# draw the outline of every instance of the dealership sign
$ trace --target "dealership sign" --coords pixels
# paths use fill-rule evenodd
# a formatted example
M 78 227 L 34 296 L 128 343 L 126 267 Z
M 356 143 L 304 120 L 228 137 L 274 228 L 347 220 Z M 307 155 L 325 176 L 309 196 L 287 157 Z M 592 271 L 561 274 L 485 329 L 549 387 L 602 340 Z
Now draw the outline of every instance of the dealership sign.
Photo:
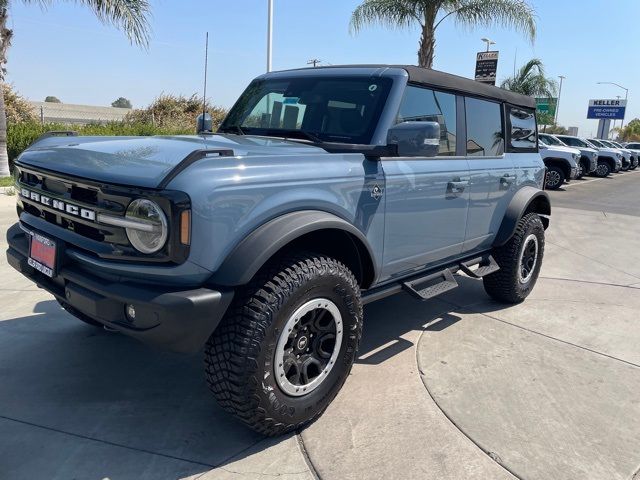
M 486 52 L 478 52 L 476 61 L 475 80 L 481 82 L 493 85 L 495 85 L 499 51 L 488 51 Z
M 615 99 L 599 99 L 595 100 L 590 100 L 588 109 L 587 118 L 590 119 L 599 119 L 620 120 L 624 120 L 627 100 Z

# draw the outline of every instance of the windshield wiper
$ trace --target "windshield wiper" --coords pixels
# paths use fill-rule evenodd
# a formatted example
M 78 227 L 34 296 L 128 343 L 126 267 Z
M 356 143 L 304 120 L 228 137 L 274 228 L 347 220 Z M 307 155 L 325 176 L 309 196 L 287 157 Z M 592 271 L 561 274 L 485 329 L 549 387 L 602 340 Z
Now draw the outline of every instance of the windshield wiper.
M 325 143 L 322 139 L 313 133 L 301 130 L 289 130 L 273 129 L 268 131 L 267 135 L 280 136 L 285 139 L 294 138 L 306 139 L 315 143 Z

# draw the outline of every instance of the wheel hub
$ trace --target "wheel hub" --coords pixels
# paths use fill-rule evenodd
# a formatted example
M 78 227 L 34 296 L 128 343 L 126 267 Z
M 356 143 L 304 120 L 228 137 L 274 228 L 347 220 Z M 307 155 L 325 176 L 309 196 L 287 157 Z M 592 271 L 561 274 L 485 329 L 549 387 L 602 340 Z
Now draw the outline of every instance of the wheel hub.
M 316 389 L 322 383 L 334 366 L 341 347 L 343 336 L 343 323 L 341 314 L 336 304 L 325 298 L 316 298 L 307 302 L 297 309 L 288 319 L 280 335 L 276 349 L 274 360 L 274 372 L 278 385 L 284 393 L 293 396 L 299 396 L 307 394 Z
M 547 184 L 550 186 L 555 186 L 559 183 L 560 179 L 560 176 L 558 172 L 554 171 L 549 171 L 547 177 Z
M 539 248 L 537 236 L 532 233 L 525 238 L 518 262 L 518 276 L 521 284 L 525 284 L 530 281 L 533 276 L 537 264 Z

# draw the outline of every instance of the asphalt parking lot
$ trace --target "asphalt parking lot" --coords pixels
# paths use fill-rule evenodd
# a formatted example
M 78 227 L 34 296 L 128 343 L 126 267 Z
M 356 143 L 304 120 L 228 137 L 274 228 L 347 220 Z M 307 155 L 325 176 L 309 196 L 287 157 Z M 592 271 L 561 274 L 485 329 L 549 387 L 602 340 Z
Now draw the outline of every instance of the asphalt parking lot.
M 353 479 L 370 478 L 463 479 L 640 479 L 640 326 L 637 313 L 640 308 L 640 174 L 632 171 L 605 179 L 575 181 L 552 193 L 553 212 L 541 277 L 531 297 L 521 305 L 507 308 L 488 299 L 478 281 L 462 278 L 460 288 L 429 302 L 418 302 L 403 294 L 366 306 L 364 336 L 358 360 L 343 390 L 321 419 L 300 434 L 266 440 L 243 427 L 217 407 L 204 384 L 201 356 L 182 356 L 153 349 L 131 339 L 87 326 L 65 313 L 51 297 L 14 272 L 0 256 L 0 479 L 127 479 L 220 478 Z M 4 230 L 15 221 L 14 197 L 0 195 L 0 249 L 5 250 Z

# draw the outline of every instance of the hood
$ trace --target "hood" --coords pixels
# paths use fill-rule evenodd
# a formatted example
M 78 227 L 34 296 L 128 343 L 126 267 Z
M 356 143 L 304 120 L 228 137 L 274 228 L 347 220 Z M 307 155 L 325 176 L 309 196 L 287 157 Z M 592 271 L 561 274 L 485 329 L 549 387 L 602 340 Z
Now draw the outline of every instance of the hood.
M 577 148 L 563 146 L 553 145 L 546 145 L 540 144 L 541 147 L 547 150 L 554 151 L 558 152 L 558 151 L 567 153 L 572 154 L 580 155 L 580 150 L 576 149 Z
M 37 141 L 20 155 L 17 161 L 24 165 L 106 183 L 140 187 L 155 188 L 159 185 L 164 177 L 193 151 L 205 149 L 232 149 L 236 156 L 296 155 L 326 153 L 326 151 L 318 147 L 274 138 L 226 134 L 222 135 L 192 136 L 116 137 L 50 137 Z

